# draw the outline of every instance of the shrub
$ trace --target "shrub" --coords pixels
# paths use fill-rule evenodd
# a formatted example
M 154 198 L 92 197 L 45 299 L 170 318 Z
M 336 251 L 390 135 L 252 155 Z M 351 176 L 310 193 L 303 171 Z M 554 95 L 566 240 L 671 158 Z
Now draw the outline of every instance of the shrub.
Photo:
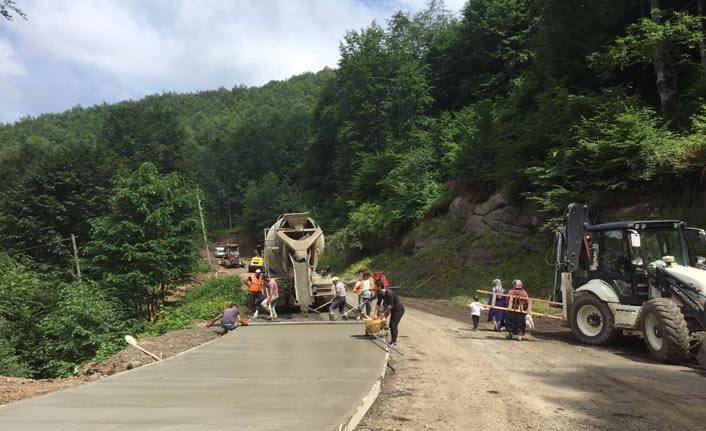
M 88 282 L 68 284 L 61 289 L 59 301 L 56 307 L 40 321 L 40 327 L 43 336 L 39 348 L 39 357 L 44 361 L 43 372 L 49 376 L 65 376 L 78 373 L 81 364 L 93 358 L 100 352 L 112 352 L 120 349 L 125 329 L 125 321 L 119 310 L 119 305 L 105 295 L 98 285 Z
M 145 332 L 139 336 L 157 336 L 170 331 L 191 327 L 196 320 L 209 320 L 234 302 L 241 306 L 245 304 L 246 294 L 242 289 L 242 283 L 237 276 L 220 278 L 211 278 L 201 285 L 187 291 L 183 298 L 172 304 L 163 304 L 154 322 L 147 325 Z

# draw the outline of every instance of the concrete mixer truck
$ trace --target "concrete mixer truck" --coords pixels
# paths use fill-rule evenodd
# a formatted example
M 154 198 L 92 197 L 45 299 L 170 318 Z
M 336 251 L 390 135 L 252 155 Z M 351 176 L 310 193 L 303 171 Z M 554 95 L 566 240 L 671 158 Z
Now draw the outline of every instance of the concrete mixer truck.
M 311 309 L 330 300 L 334 294 L 334 289 L 330 277 L 325 277 L 316 272 L 317 265 L 323 254 L 324 246 L 324 235 L 322 230 L 308 213 L 291 213 L 280 216 L 272 227 L 265 230 L 265 269 L 277 278 L 280 291 L 279 304 L 291 307 L 299 307 L 301 312 L 306 313 Z

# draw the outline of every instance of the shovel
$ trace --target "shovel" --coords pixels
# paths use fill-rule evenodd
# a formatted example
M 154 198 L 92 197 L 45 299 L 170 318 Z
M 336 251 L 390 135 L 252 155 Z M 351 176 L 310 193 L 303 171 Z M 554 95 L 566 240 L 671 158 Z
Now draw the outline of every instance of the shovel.
M 130 335 L 126 335 L 125 338 L 126 342 L 131 345 L 142 351 L 158 361 L 161 361 L 161 358 L 158 357 L 150 352 L 139 346 L 138 346 L 137 342 L 134 337 Z
M 362 314 L 367 317 L 369 316 L 366 313 L 362 311 L 367 303 L 371 300 L 370 299 L 366 299 L 363 303 L 358 305 L 359 306 L 354 307 L 349 310 L 345 312 L 335 319 L 335 320 L 339 320 L 343 318 L 343 316 L 347 315 L 352 312 L 352 311 L 357 310 Z

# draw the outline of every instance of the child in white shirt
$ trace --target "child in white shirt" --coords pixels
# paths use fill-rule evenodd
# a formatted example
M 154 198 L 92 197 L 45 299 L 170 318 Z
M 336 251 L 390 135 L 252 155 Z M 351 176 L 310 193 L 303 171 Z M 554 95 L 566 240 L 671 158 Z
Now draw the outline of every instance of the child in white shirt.
M 471 310 L 471 315 L 473 322 L 473 331 L 477 330 L 481 312 L 485 308 L 484 305 L 479 302 L 479 296 L 475 295 L 473 299 L 475 300 L 467 305 Z

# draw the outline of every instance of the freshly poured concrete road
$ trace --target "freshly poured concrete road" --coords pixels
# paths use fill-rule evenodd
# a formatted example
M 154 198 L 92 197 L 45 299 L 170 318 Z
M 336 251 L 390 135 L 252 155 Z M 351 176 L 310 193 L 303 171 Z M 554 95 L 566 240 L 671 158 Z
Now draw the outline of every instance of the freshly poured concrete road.
M 0 430 L 74 431 L 79 430 L 244 430 L 327 430 L 352 429 L 377 395 L 386 366 L 387 354 L 367 338 L 362 324 L 346 323 L 318 324 L 276 324 L 242 327 L 219 339 L 167 360 L 106 378 L 96 382 L 0 407 Z

